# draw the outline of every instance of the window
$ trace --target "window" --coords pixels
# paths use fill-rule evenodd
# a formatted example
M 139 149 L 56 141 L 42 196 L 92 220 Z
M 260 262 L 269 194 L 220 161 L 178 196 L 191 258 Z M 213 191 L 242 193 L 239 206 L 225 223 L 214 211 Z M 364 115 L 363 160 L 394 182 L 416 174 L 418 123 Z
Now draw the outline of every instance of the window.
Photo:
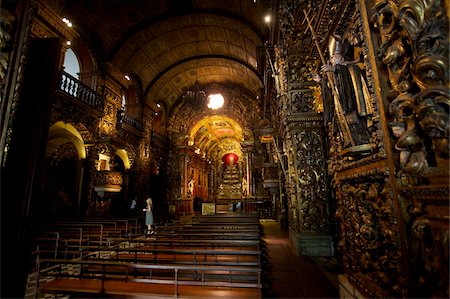
M 68 48 L 65 54 L 64 63 L 64 71 L 72 76 L 77 79 L 79 78 L 80 69 L 80 65 L 77 57 L 75 53 L 72 49 Z

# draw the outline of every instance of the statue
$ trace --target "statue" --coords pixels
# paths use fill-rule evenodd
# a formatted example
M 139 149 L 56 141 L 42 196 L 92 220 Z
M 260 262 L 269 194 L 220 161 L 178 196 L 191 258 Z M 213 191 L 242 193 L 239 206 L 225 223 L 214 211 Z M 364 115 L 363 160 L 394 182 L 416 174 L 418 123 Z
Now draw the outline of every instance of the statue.
M 243 196 L 247 196 L 248 194 L 248 188 L 247 181 L 245 177 L 245 175 L 242 179 L 242 194 Z
M 194 196 L 194 180 L 192 177 L 191 179 L 188 183 L 188 196 Z
M 355 63 L 355 61 L 345 61 L 343 56 L 341 39 L 338 35 L 330 40 L 329 54 L 331 55 L 330 62 L 322 66 L 321 70 L 328 73 L 326 78 L 322 78 L 322 94 L 324 109 L 324 119 L 325 123 L 333 123 L 335 119 L 338 124 L 340 132 L 344 142 L 344 148 L 365 145 L 370 143 L 370 135 L 368 129 L 371 125 L 370 117 L 373 113 L 373 107 L 371 101 L 370 94 L 361 69 Z M 316 75 L 316 80 L 320 79 Z

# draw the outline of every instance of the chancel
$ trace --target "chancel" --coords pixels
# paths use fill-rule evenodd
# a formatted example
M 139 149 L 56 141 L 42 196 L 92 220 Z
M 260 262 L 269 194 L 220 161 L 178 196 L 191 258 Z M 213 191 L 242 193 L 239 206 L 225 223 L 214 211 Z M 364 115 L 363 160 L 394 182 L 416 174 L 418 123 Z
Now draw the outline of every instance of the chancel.
M 197 0 L 2 0 L 0 16 L 1 291 L 3 298 L 449 298 L 449 154 L 450 150 L 449 33 L 449 1 L 395 1 Z

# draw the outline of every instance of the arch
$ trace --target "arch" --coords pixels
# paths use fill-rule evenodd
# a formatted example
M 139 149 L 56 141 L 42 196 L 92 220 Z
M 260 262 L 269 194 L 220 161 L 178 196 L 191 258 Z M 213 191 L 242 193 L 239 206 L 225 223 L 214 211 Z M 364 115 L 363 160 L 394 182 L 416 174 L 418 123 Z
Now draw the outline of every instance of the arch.
M 73 143 L 77 151 L 78 157 L 80 159 L 85 159 L 87 155 L 83 139 L 81 135 L 78 131 L 73 125 L 66 123 L 62 121 L 58 121 L 51 126 L 49 130 L 48 142 L 47 143 L 46 156 L 49 156 L 63 144 L 69 142 Z
M 191 146 L 201 153 L 212 159 L 217 159 L 228 153 L 233 153 L 237 155 L 237 157 L 242 158 L 241 143 L 244 141 L 243 130 L 240 124 L 230 117 L 223 115 L 214 115 L 210 116 L 206 116 L 193 125 L 188 134 L 187 145 Z
M 96 52 L 94 49 L 90 49 L 88 45 L 80 38 L 76 38 L 72 43 L 70 49 L 74 52 L 78 59 L 79 65 L 80 65 L 79 76 L 76 76 L 83 84 L 95 90 L 97 81 L 96 77 L 97 69 L 96 60 L 92 53 Z
M 128 154 L 126 150 L 124 149 L 118 149 L 120 150 L 116 150 L 115 154 L 121 159 L 124 165 L 125 169 L 130 169 L 131 167 L 131 163 L 128 157 Z
M 64 67 L 64 71 L 75 78 L 79 79 L 80 70 L 81 72 L 81 67 L 79 59 L 76 53 L 71 49 L 73 48 L 68 48 L 65 53 L 64 61 L 63 65 Z

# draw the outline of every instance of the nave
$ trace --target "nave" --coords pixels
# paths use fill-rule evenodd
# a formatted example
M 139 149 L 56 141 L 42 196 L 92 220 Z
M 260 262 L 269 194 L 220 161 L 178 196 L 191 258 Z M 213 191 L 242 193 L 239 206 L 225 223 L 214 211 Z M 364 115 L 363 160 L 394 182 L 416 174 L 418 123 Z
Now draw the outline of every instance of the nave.
M 78 225 L 84 228 L 84 235 L 77 236 L 77 241 L 69 247 L 69 231 L 73 231 L 74 223 L 58 224 L 59 233 L 55 250 L 45 250 L 43 240 L 48 242 L 51 238 L 40 238 L 41 246 L 35 270 L 29 276 L 27 298 L 168 298 L 213 298 L 217 297 L 232 298 L 334 298 L 338 297 L 336 273 L 323 272 L 324 267 L 318 267 L 317 260 L 309 260 L 295 254 L 295 250 L 291 247 L 287 233 L 281 230 L 275 221 L 260 219 L 256 214 L 236 213 L 199 216 L 190 216 L 178 222 L 157 226 L 154 234 L 143 234 L 144 230 L 131 221 L 127 228 L 119 224 L 125 219 L 116 220 L 119 225 L 111 226 L 112 220 L 95 223 L 86 221 Z M 103 226 L 101 230 L 94 230 L 88 226 L 95 225 Z M 39 276 L 39 284 L 34 283 Z

